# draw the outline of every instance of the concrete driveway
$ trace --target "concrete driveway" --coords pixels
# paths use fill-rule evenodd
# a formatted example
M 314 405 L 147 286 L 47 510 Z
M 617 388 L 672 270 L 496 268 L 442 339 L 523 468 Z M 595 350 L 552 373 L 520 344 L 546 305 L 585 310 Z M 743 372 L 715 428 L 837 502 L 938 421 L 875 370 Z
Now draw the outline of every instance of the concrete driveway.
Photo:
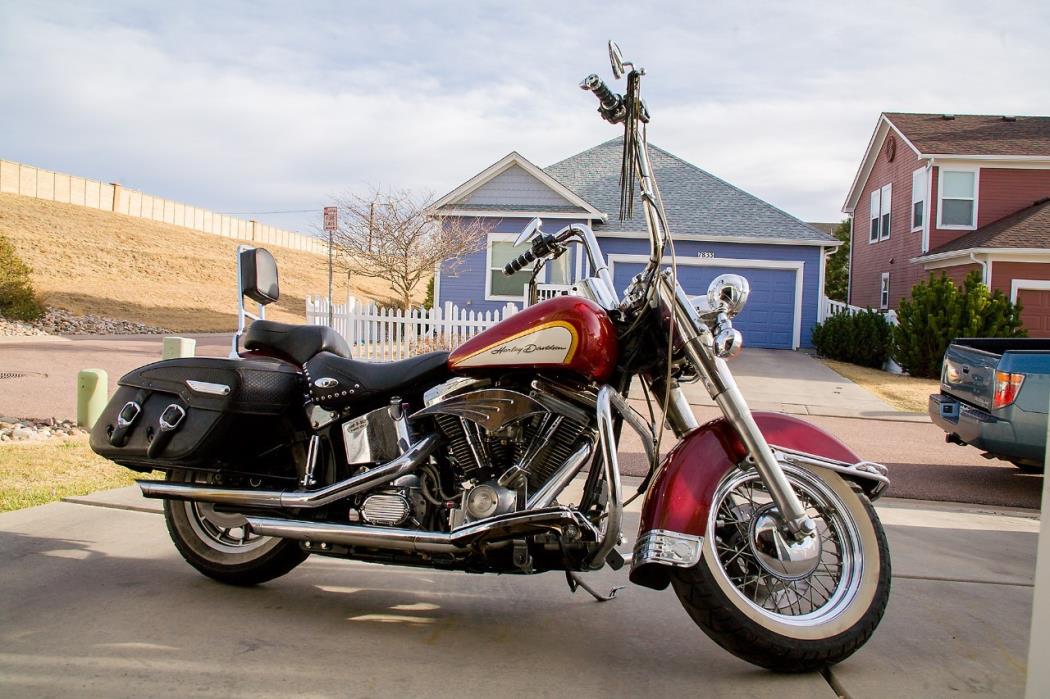
M 354 563 L 314 557 L 288 576 L 251 590 L 223 586 L 202 577 L 181 560 L 169 540 L 157 506 L 125 489 L 91 496 L 94 505 L 59 503 L 0 515 L 0 694 L 7 696 L 203 696 L 207 697 L 368 696 L 630 696 L 821 697 L 942 696 L 959 693 L 993 696 L 1022 696 L 1038 521 L 1025 514 L 1000 515 L 903 501 L 879 503 L 893 555 L 894 587 L 885 619 L 869 644 L 826 675 L 777 676 L 744 663 L 717 647 L 689 620 L 672 592 L 631 587 L 622 573 L 606 571 L 588 576 L 598 588 L 628 584 L 615 601 L 600 605 L 582 594 L 570 595 L 561 576 L 482 576 Z M 629 548 L 638 515 L 629 511 L 626 524 Z
M 746 350 L 729 362 L 729 366 L 752 410 L 781 412 L 790 414 L 887 420 L 930 422 L 926 415 L 903 412 L 835 372 L 806 352 L 762 349 Z M 714 406 L 701 383 L 685 384 L 684 389 L 689 402 L 695 406 Z

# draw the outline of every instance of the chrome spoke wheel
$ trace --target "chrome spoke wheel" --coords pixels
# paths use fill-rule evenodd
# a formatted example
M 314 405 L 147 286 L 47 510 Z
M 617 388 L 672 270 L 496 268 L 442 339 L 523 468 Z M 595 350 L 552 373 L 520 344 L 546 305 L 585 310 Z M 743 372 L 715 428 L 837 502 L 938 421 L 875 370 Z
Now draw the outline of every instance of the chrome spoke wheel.
M 713 573 L 723 577 L 739 597 L 758 612 L 778 622 L 791 625 L 814 625 L 833 618 L 854 602 L 860 588 L 863 570 L 860 534 L 856 523 L 835 492 L 806 471 L 785 465 L 785 470 L 799 498 L 816 527 L 816 535 L 797 543 L 781 531 L 779 513 L 765 485 L 754 470 L 736 472 L 722 482 L 713 499 L 708 532 L 714 534 L 715 560 L 710 561 Z
M 168 499 L 164 501 L 165 520 L 173 542 L 186 561 L 202 573 L 221 582 L 238 585 L 252 585 L 268 581 L 287 573 L 304 560 L 308 555 L 297 542 L 274 537 L 261 536 L 251 531 L 244 516 L 209 503 Z M 213 476 L 176 471 L 168 474 L 168 480 L 180 482 L 209 482 Z
M 216 511 L 215 505 L 187 500 L 184 504 L 189 524 L 202 542 L 217 551 L 225 553 L 243 553 L 254 550 L 267 544 L 271 538 L 252 533 L 243 514 Z

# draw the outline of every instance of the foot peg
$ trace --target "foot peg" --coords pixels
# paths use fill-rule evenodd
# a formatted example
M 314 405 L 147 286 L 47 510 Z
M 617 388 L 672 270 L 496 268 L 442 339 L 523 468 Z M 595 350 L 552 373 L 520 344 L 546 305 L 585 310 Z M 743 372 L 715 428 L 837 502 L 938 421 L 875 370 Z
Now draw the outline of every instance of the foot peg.
M 614 587 L 607 595 L 603 595 L 592 588 L 587 584 L 576 574 L 570 571 L 566 571 L 566 579 L 571 592 L 574 593 L 581 588 L 591 595 L 597 602 L 607 602 L 613 600 L 616 596 L 617 592 L 625 588 L 622 586 Z

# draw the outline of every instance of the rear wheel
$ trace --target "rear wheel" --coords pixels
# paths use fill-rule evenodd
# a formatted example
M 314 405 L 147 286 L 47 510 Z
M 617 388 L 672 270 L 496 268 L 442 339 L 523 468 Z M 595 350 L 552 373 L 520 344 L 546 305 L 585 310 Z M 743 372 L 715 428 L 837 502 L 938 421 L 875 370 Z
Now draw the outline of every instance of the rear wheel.
M 783 465 L 786 475 L 817 527 L 817 539 L 807 547 L 798 548 L 778 534 L 779 514 L 757 472 L 732 470 L 721 482 L 713 499 L 701 561 L 692 568 L 675 570 L 673 587 L 689 615 L 719 645 L 751 663 L 780 672 L 810 672 L 845 659 L 868 640 L 883 616 L 890 589 L 890 563 L 885 533 L 868 499 L 852 490 L 837 474 L 821 470 L 820 475 L 789 465 Z M 802 555 L 791 556 L 792 546 Z
M 169 533 L 177 549 L 186 561 L 204 575 L 228 584 L 247 586 L 263 583 L 288 573 L 309 556 L 296 542 L 273 537 L 263 537 L 250 531 L 243 515 L 218 511 L 211 504 L 191 501 L 164 500 L 164 513 Z M 194 481 L 194 475 L 173 472 L 168 474 L 168 480 Z

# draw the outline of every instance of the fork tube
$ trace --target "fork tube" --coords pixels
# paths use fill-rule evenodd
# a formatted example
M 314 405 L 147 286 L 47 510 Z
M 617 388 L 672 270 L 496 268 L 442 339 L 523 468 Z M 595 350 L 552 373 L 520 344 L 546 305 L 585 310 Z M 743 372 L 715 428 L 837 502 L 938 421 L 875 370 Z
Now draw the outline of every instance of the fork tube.
M 683 340 L 682 349 L 703 377 L 706 388 L 735 430 L 754 461 L 755 468 L 766 485 L 789 530 L 798 537 L 813 533 L 815 526 L 806 513 L 754 418 L 725 361 L 714 354 L 711 333 L 701 321 L 679 285 L 672 288 L 669 277 L 661 275 L 656 282 L 661 303 L 675 315 L 676 331 Z
M 599 433 L 599 438 L 609 491 L 609 497 L 607 513 L 607 524 L 602 542 L 591 559 L 589 564 L 592 569 L 599 569 L 604 566 L 608 555 L 619 541 L 622 523 L 622 492 L 610 395 L 614 390 L 611 386 L 605 385 L 597 392 L 596 411 Z

